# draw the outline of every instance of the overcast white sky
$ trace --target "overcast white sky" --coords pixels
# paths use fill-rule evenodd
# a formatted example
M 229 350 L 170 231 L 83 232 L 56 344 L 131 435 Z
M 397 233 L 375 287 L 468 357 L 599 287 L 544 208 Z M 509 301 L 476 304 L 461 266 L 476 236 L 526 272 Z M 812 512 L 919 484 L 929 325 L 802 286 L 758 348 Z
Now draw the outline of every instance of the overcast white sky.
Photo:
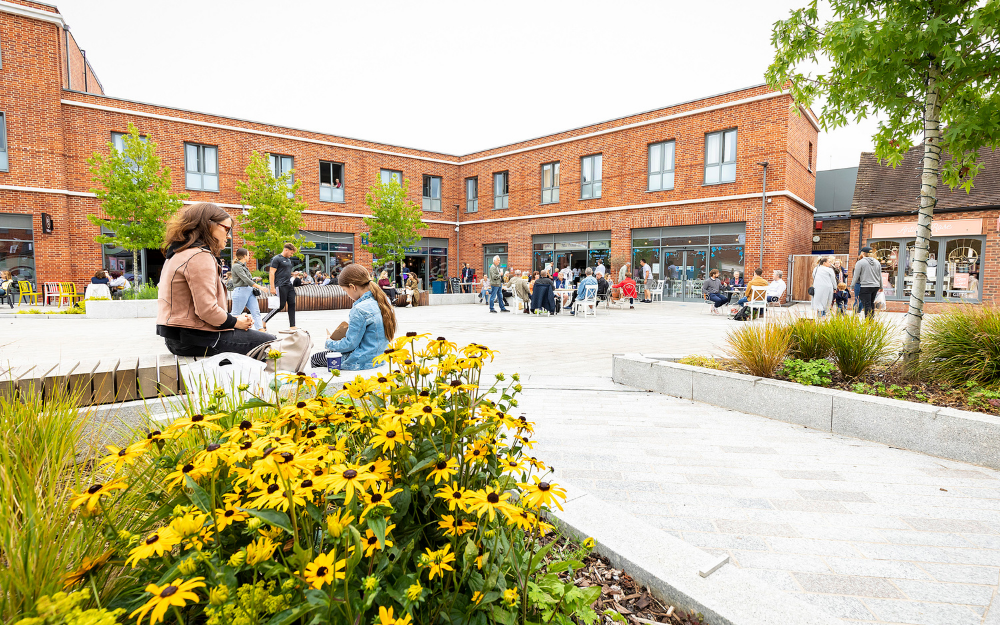
M 107 95 L 458 155 L 761 83 L 771 57 L 771 24 L 807 0 L 716 0 L 711 2 L 550 0 L 461 1 L 329 0 L 173 0 L 169 3 L 128 0 L 47 0 L 57 4 L 96 71 Z M 818 169 L 857 166 L 860 152 L 871 150 L 872 122 L 821 134 L 818 143 Z

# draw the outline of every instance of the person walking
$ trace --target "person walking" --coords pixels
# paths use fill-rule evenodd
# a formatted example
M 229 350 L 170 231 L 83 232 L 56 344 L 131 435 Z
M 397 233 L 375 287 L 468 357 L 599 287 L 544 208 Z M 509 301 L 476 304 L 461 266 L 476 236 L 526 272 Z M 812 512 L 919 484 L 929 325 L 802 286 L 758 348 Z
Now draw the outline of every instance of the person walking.
M 269 264 L 270 294 L 279 296 L 279 303 L 277 307 L 269 312 L 263 320 L 264 328 L 271 318 L 287 306 L 290 329 L 295 329 L 295 292 L 291 282 L 292 266 L 291 258 L 297 251 L 296 245 L 286 242 L 281 253 L 274 256 Z
M 249 256 L 248 250 L 239 247 L 235 252 L 234 261 L 227 286 L 232 292 L 232 303 L 231 314 L 240 315 L 248 307 L 253 323 L 253 330 L 262 330 L 263 324 L 256 296 L 253 292 L 257 290 L 251 273 L 246 264 Z
M 502 285 L 503 272 L 500 266 L 500 258 L 498 255 L 493 257 L 492 263 L 488 271 L 488 277 L 490 289 L 489 301 L 490 313 L 496 313 L 494 307 L 494 303 L 498 298 L 501 312 L 509 312 L 505 306 L 501 291 Z
M 821 256 L 816 267 L 813 269 L 813 283 L 812 308 L 818 312 L 818 316 L 825 316 L 830 310 L 834 293 L 837 289 L 838 282 L 832 266 L 831 259 L 826 256 Z
M 857 283 L 848 283 L 853 285 L 852 289 L 854 296 L 854 302 L 853 306 L 856 313 L 861 313 L 863 309 L 860 293 L 861 286 L 859 282 Z M 858 261 L 862 260 L 865 256 L 864 252 L 859 252 L 857 259 Z
M 872 317 L 875 311 L 874 302 L 875 297 L 881 289 L 881 265 L 873 256 L 872 247 L 866 246 L 861 248 L 861 255 L 855 265 L 851 286 L 860 285 L 858 299 L 866 317 Z
M 647 262 L 645 258 L 640 260 L 641 268 L 641 274 L 643 281 L 643 287 L 644 299 L 639 300 L 644 303 L 651 303 L 651 292 L 654 285 L 651 267 Z
M 625 278 L 630 275 L 629 270 L 630 265 L 629 262 L 625 262 L 620 268 L 618 274 L 618 283 L 624 282 Z

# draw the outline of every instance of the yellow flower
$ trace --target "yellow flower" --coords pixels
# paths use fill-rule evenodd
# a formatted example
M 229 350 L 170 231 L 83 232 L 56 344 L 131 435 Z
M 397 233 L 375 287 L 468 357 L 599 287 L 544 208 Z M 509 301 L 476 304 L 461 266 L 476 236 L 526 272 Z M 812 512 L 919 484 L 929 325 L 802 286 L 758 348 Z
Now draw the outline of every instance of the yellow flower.
M 495 519 L 495 515 L 498 510 L 502 512 L 511 506 L 506 500 L 510 497 L 510 493 L 499 493 L 489 486 L 483 490 L 477 491 L 472 494 L 473 501 L 469 506 L 471 510 L 478 512 L 479 516 L 481 517 L 487 514 L 491 522 Z
M 465 489 L 459 488 L 453 488 L 449 485 L 445 485 L 438 491 L 435 496 L 444 500 L 447 502 L 449 511 L 453 511 L 457 508 L 466 512 L 469 506 L 472 502 L 471 496 Z
M 295 374 L 283 374 L 278 378 L 285 383 L 294 383 L 298 385 L 306 386 L 307 388 L 312 389 L 316 387 L 318 383 L 317 378 L 303 372 L 299 372 Z
M 126 488 L 125 483 L 119 480 L 106 484 L 94 484 L 84 491 L 76 495 L 71 504 L 71 511 L 86 503 L 86 512 L 93 513 L 97 506 L 101 497 L 109 494 L 115 490 L 121 490 Z
M 170 526 L 171 530 L 180 537 L 185 538 L 198 534 L 203 528 L 209 515 L 188 513 L 171 521 Z
M 351 382 L 345 383 L 344 389 L 352 399 L 362 399 L 376 390 L 377 386 L 373 381 L 358 376 Z
M 522 472 L 523 474 L 525 461 L 521 459 L 508 455 L 501 463 L 503 473 L 513 474 L 511 473 Z
M 472 596 L 472 603 L 478 605 L 482 601 L 484 597 L 484 593 L 479 591 L 475 591 Z
M 248 565 L 255 566 L 269 559 L 273 553 L 277 546 L 270 538 L 261 537 L 247 545 L 246 551 L 247 555 L 246 561 Z
M 343 490 L 346 492 L 345 505 L 350 504 L 354 497 L 355 490 L 363 490 L 364 483 L 372 478 L 367 472 L 360 467 L 347 464 L 342 464 L 331 467 L 330 472 L 325 478 L 328 483 L 332 492 L 337 493 Z
M 388 539 L 388 535 L 395 525 L 391 524 L 386 527 L 385 531 L 386 539 L 384 544 L 380 544 L 372 529 L 366 529 L 366 534 L 362 541 L 365 548 L 365 556 L 370 557 L 375 550 L 382 550 L 387 547 L 391 547 L 395 544 Z
M 406 597 L 411 601 L 417 601 L 423 593 L 423 588 L 418 582 L 409 586 L 406 591 Z
M 437 418 L 442 416 L 444 411 L 433 403 L 417 402 L 411 406 L 407 411 L 411 417 L 418 420 L 423 425 L 432 425 L 436 422 Z
M 144 440 L 133 444 L 123 449 L 111 444 L 105 447 L 111 453 L 101 461 L 100 465 L 114 463 L 114 471 L 117 473 L 123 465 L 133 465 L 138 457 L 144 454 L 147 450 L 147 446 Z
M 379 612 L 378 619 L 375 623 L 375 625 L 410 625 L 411 621 L 411 616 L 408 614 L 404 614 L 397 618 L 393 617 L 394 608 L 390 606 L 387 610 L 384 606 L 379 606 Z
M 116 550 L 110 549 L 103 554 L 94 558 L 86 557 L 83 558 L 79 567 L 75 570 L 65 576 L 63 589 L 67 589 L 81 581 L 88 575 L 104 566 Z
M 277 418 L 276 427 L 280 427 L 290 421 L 299 421 L 312 417 L 313 407 L 307 401 L 300 401 L 294 404 L 291 404 L 282 409 Z
M 537 476 L 531 476 L 535 484 L 522 483 L 517 484 L 522 488 L 522 497 L 526 504 L 535 508 L 539 508 L 544 505 L 551 508 L 553 504 L 561 510 L 563 509 L 558 499 L 566 500 L 566 491 L 552 483 L 540 481 Z
M 503 599 L 504 603 L 511 607 L 516 605 L 519 599 L 518 595 L 518 591 L 515 589 L 506 589 L 503 594 Z
M 402 427 L 383 420 L 378 427 L 372 429 L 373 435 L 370 440 L 371 445 L 377 447 L 381 447 L 383 451 L 392 451 L 398 445 L 403 445 L 413 437 Z
M 464 457 L 466 461 L 479 462 L 484 462 L 487 458 L 490 452 L 489 446 L 487 442 L 481 439 L 477 439 L 473 444 L 473 446 L 465 453 Z
M 163 527 L 150 534 L 133 549 L 125 563 L 127 565 L 131 562 L 134 569 L 138 561 L 152 557 L 158 557 L 168 552 L 181 541 L 181 537 L 177 536 L 171 528 L 167 527 Z
M 191 463 L 177 465 L 176 470 L 165 477 L 166 485 L 168 490 L 172 490 L 176 487 L 185 483 L 185 476 L 189 475 L 192 479 L 196 481 L 207 474 L 211 470 L 206 467 L 197 467 Z
M 373 575 L 369 575 L 364 578 L 362 584 L 363 589 L 367 592 L 371 592 L 376 590 L 379 586 L 379 578 Z
M 313 562 L 306 565 L 305 572 L 305 580 L 315 589 L 319 589 L 326 584 L 333 584 L 335 579 L 345 579 L 345 573 L 343 570 L 346 565 L 346 560 L 334 561 L 333 555 L 326 553 L 320 553 Z
M 202 577 L 196 577 L 186 581 L 179 578 L 169 584 L 162 587 L 152 584 L 147 585 L 145 591 L 152 594 L 152 598 L 147 603 L 130 614 L 130 619 L 138 614 L 137 625 L 141 625 L 142 619 L 152 610 L 149 623 L 152 625 L 163 620 L 165 612 L 172 607 L 183 607 L 189 602 L 197 603 L 199 598 L 193 589 L 205 587 Z
M 502 511 L 507 520 L 509 525 L 514 525 L 525 531 L 532 529 L 538 523 L 538 519 L 535 514 L 523 509 L 512 506 Z
M 209 603 L 214 606 L 220 606 L 226 603 L 229 598 L 229 588 L 226 586 L 218 586 L 210 590 L 209 597 Z
M 439 460 L 436 464 L 432 465 L 432 469 L 428 475 L 428 481 L 433 477 L 435 485 L 439 483 L 443 480 L 449 480 L 457 473 L 458 465 L 458 460 L 453 457 L 446 460 Z
M 441 549 L 435 551 L 428 548 L 424 549 L 427 560 L 426 567 L 429 571 L 429 579 L 433 580 L 435 576 L 441 576 L 443 579 L 444 571 L 455 571 L 451 564 L 455 559 L 455 555 L 450 552 L 452 546 L 448 544 Z
M 225 509 L 215 509 L 215 517 L 218 531 L 222 531 L 231 524 L 241 522 L 247 519 L 249 515 L 231 504 L 227 504 Z
M 442 520 L 438 522 L 439 527 L 443 530 L 446 535 L 453 536 L 460 536 L 469 531 L 475 529 L 475 524 L 470 521 L 445 514 L 441 516 Z
M 210 415 L 196 414 L 189 417 L 181 417 L 172 421 L 167 429 L 168 433 L 175 435 L 185 432 L 194 427 L 198 427 L 216 430 L 222 432 L 222 428 L 213 422 L 227 415 L 223 413 Z
M 378 506 L 391 506 L 389 499 L 403 490 L 400 487 L 386 493 L 387 484 L 383 481 L 375 485 L 371 493 L 361 492 L 362 503 L 364 503 L 365 507 L 361 514 L 362 519 L 374 508 Z
M 591 550 L 595 547 L 595 541 L 593 537 L 587 537 L 582 544 L 584 548 Z
M 340 508 L 334 513 L 327 516 L 326 521 L 328 531 L 333 538 L 340 538 L 350 525 L 356 518 L 347 513 L 346 509 Z

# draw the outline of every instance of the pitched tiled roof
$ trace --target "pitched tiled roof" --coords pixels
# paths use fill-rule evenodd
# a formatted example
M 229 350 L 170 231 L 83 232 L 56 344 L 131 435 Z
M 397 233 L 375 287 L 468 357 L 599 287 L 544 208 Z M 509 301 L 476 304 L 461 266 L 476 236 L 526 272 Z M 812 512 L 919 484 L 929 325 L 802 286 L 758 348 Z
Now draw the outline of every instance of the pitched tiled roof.
M 923 153 L 923 144 L 910 148 L 902 162 L 896 169 L 877 162 L 873 153 L 862 153 L 851 209 L 851 216 L 901 212 L 917 212 L 919 208 L 920 179 Z M 969 194 L 959 187 L 952 191 L 942 180 L 938 187 L 938 209 L 1000 205 L 1000 151 L 993 151 L 985 148 L 980 151 L 980 161 L 984 166 L 975 179 L 975 185 Z

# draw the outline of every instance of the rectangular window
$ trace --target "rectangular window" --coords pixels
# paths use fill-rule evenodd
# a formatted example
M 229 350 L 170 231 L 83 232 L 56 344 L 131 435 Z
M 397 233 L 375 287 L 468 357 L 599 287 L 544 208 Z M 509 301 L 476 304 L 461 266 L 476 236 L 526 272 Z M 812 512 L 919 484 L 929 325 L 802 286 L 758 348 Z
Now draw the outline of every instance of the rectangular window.
M 674 188 L 674 176 L 675 144 L 674 140 L 652 144 L 649 147 L 648 172 L 648 191 L 670 190 Z
M 344 202 L 343 174 L 344 168 L 343 164 L 334 162 L 320 161 L 320 200 L 331 202 Z
M 731 130 L 706 134 L 705 153 L 705 173 L 704 184 L 714 184 L 734 182 L 736 170 L 736 152 L 737 130 Z
M 581 158 L 581 199 L 600 198 L 602 190 L 602 154 L 588 156 Z
M 390 180 L 396 180 L 401 186 L 403 182 L 403 176 L 401 171 L 390 170 L 386 169 L 380 169 L 380 176 L 382 184 L 388 184 Z
M 186 189 L 219 192 L 218 160 L 217 147 L 190 143 L 185 143 Z
M 7 144 L 6 121 L 5 114 L 0 111 L 0 171 L 9 171 L 8 152 Z
M 478 212 L 478 178 L 474 177 L 466 179 L 466 194 L 467 212 L 471 213 L 474 212 Z
M 543 164 L 542 169 L 542 204 L 555 203 L 559 202 L 559 162 Z
M 424 211 L 441 212 L 441 186 L 442 180 L 440 177 L 423 175 L 423 203 L 422 207 Z
M 494 209 L 507 209 L 509 205 L 509 172 L 500 172 L 494 174 Z
M 273 176 L 277 178 L 293 170 L 294 168 L 294 161 L 293 157 L 273 154 L 269 154 L 269 165 Z

